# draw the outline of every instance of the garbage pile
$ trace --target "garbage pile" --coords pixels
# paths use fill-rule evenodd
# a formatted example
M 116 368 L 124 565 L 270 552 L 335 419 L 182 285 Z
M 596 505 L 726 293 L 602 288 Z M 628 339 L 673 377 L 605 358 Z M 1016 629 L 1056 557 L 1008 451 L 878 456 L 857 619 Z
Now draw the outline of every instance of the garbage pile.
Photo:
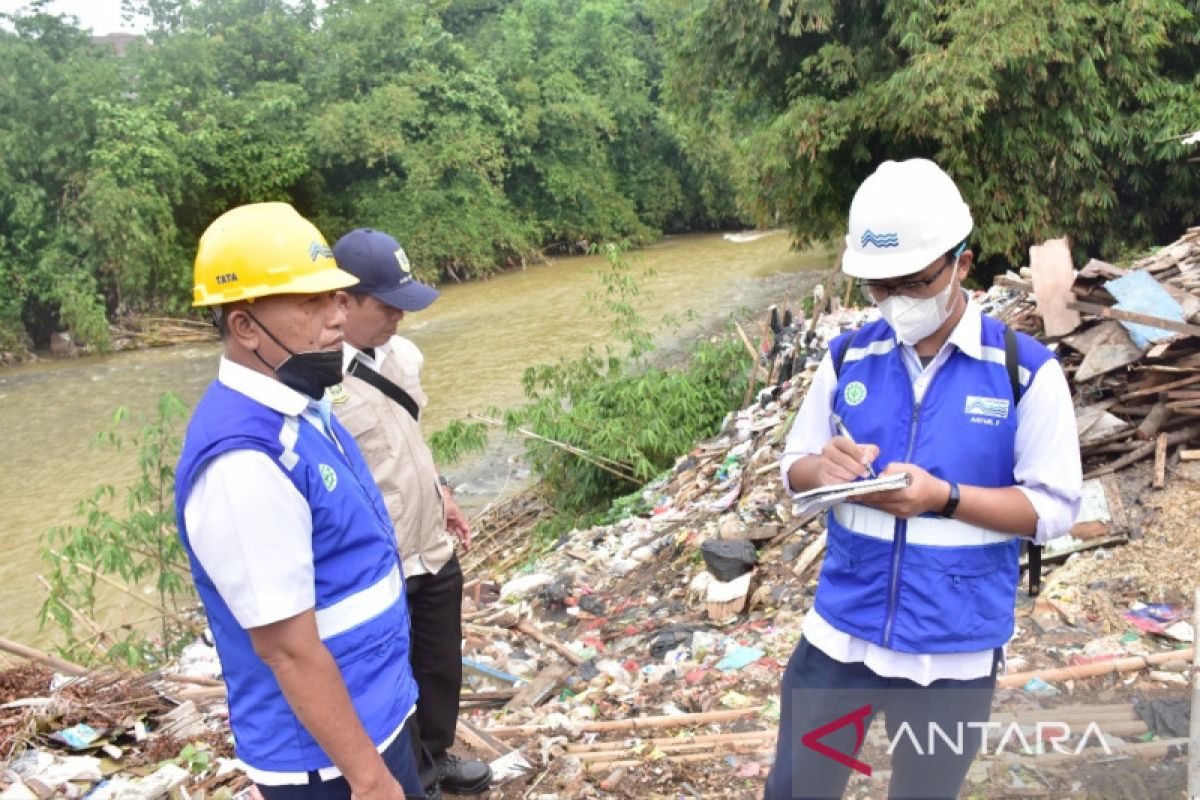
M 863 323 L 873 312 L 834 304 L 814 325 L 776 320 L 775 331 L 791 330 L 791 344 L 772 349 L 771 374 L 795 373 L 727 420 L 720 434 L 682 457 L 669 475 L 644 488 L 644 513 L 607 526 L 575 532 L 556 550 L 517 575 L 474 571 L 497 582 L 501 602 L 469 612 L 488 622 L 467 638 L 466 658 L 505 675 L 509 694 L 470 711 L 470 725 L 493 740 L 484 757 L 518 750 L 534 767 L 513 793 L 533 797 L 672 796 L 757 797 L 772 758 L 779 679 L 812 598 L 825 543 L 823 520 L 797 518 L 781 488 L 777 464 L 791 419 L 830 337 Z M 1072 387 L 1085 460 L 1085 505 L 1071 536 L 1056 539 L 1044 554 L 1045 585 L 1038 598 L 1019 591 L 1017 634 L 1008 648 L 1008 675 L 1001 679 L 994 721 L 1012 726 L 1026 746 L 979 758 L 971 776 L 972 791 L 1052 793 L 1113 781 L 1107 764 L 1147 758 L 1166 767 L 1137 766 L 1133 796 L 1156 796 L 1161 786 L 1181 785 L 1186 730 L 1164 725 L 1151 709 L 1186 696 L 1192 657 L 1192 594 L 1200 579 L 1193 553 L 1200 542 L 1196 472 L 1188 462 L 1200 407 L 1200 329 L 1189 322 L 1200 308 L 1200 230 L 1191 230 L 1182 240 L 1125 270 L 1093 261 L 1076 275 L 1067 256 L 1065 308 L 1079 316 L 1069 329 L 1049 336 L 1042 324 L 1054 314 L 1043 255 L 1034 254 L 1031 272 L 1003 277 L 976 299 L 985 310 L 1047 343 L 1059 356 Z M 851 791 L 879 797 L 887 774 L 854 777 Z M 1062 746 L 1040 736 L 1051 723 L 1075 728 Z M 481 693 L 498 689 L 496 679 L 481 671 L 469 678 Z M 1078 773 L 1081 757 L 1096 765 L 1091 773 Z M 539 703 L 514 695 L 531 686 Z M 1154 285 L 1174 301 L 1166 305 Z M 1142 331 L 1149 322 L 1167 328 Z
M 619 522 L 570 533 L 550 552 L 533 559 L 524 534 L 548 509 L 534 493 L 517 496 L 477 526 L 476 548 L 464 558 L 464 691 L 459 736 L 462 749 L 493 764 L 496 798 L 681 797 L 758 798 L 773 756 L 780 677 L 812 601 L 826 540 L 823 518 L 798 516 L 778 477 L 778 463 L 791 422 L 831 337 L 871 319 L 875 310 L 844 306 L 823 292 L 812 298 L 818 313 L 808 319 L 797 309 L 772 310 L 760 373 L 768 387 L 640 493 L 639 506 Z M 1054 348 L 1072 385 L 1087 474 L 1084 511 L 1074 529 L 1044 552 L 1044 586 L 1037 598 L 1019 590 L 1017 623 L 992 720 L 1013 734 L 1008 748 L 981 754 L 967 779 L 972 796 L 1060 796 L 1120 784 L 1130 796 L 1151 797 L 1183 787 L 1195 590 L 1200 586 L 1200 471 L 1192 445 L 1200 417 L 1200 269 L 1200 229 L 1192 229 L 1178 242 L 1124 269 L 1094 261 L 1075 273 L 1065 243 L 1034 248 L 1029 271 L 1003 276 L 975 298 L 985 310 Z M 182 786 L 238 794 L 246 782 L 207 733 L 222 727 L 222 687 L 147 683 L 167 708 L 191 704 L 205 727 L 197 736 L 175 737 L 171 765 L 188 772 Z M 0 781 L 0 799 L 42 797 L 30 758 L 75 756 L 52 735 L 86 720 L 20 711 L 11 690 L 0 696 L 0 730 L 26 713 L 38 730 L 29 751 L 0 752 L 11 765 Z M 159 763 L 129 748 L 110 765 L 123 779 L 154 777 Z M 888 773 L 878 769 L 871 777 L 855 773 L 847 796 L 881 797 Z M 112 714 L 99 722 L 119 748 L 137 725 Z M 867 739 L 867 762 L 885 746 L 878 723 Z M 58 786 L 78 794 L 97 785 L 89 774 Z M 149 733 L 160 728 L 164 708 L 141 711 Z M 209 763 L 181 748 L 204 742 Z M 1045 733 L 1049 724 L 1071 728 L 1060 741 Z M 28 698 L 51 697 L 49 685 L 27 689 Z

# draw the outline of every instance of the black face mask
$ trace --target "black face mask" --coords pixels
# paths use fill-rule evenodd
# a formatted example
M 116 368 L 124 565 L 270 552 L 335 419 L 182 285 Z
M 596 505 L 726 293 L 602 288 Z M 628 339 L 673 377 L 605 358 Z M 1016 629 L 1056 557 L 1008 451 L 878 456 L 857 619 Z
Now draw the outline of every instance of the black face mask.
M 336 385 L 343 381 L 343 349 L 310 351 L 296 353 L 281 342 L 251 313 L 247 310 L 247 314 L 275 343 L 289 354 L 285 360 L 277 366 L 270 365 L 257 350 L 253 351 L 256 357 L 266 366 L 274 371 L 280 382 L 296 391 L 315 399 L 321 399 L 326 388 Z

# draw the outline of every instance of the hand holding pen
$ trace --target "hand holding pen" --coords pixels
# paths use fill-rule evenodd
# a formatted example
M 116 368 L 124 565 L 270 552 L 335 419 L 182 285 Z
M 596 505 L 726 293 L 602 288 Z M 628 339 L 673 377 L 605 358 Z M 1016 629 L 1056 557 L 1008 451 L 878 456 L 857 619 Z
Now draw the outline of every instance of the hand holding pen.
M 836 413 L 831 413 L 831 420 L 835 428 L 841 436 L 848 440 L 853 445 L 858 446 L 854 438 L 846 427 L 840 416 Z M 877 474 L 872 464 L 873 458 L 868 459 L 864 456 L 863 464 L 866 468 L 867 472 L 871 478 L 876 478 Z
M 848 482 L 865 477 L 877 477 L 871 463 L 879 454 L 878 446 L 857 444 L 838 415 L 831 413 L 831 423 L 839 435 L 830 440 L 822 449 L 818 475 L 821 484 L 827 484 Z

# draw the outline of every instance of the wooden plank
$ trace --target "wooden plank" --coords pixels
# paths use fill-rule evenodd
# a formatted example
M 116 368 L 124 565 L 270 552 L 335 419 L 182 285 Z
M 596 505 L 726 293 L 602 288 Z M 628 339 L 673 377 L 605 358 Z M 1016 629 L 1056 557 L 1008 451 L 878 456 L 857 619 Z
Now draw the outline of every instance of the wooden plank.
M 1106 318 L 1136 323 L 1195 336 L 1200 336 L 1200 326 L 1123 310 L 1101 305 L 1079 301 L 1071 301 L 1066 304 L 1067 308 Z
M 998 275 L 993 279 L 993 283 L 1000 286 L 1019 290 L 1028 294 L 1032 294 L 1034 290 L 1033 283 L 1007 275 Z
M 1032 280 L 1038 313 L 1042 316 L 1047 337 L 1061 337 L 1071 333 L 1081 324 L 1081 317 L 1077 310 L 1071 308 L 1069 304 L 1075 300 L 1071 290 L 1074 280 L 1074 270 L 1068 241 L 1064 238 L 1048 240 L 1040 245 L 1031 246 L 1029 250 Z
M 1097 278 L 1118 278 L 1128 273 L 1126 270 L 1115 266 L 1106 262 L 1093 258 L 1080 270 L 1079 277 L 1088 279 Z
M 499 741 L 493 736 L 471 724 L 468 720 L 461 718 L 457 720 L 456 731 L 457 735 L 477 750 L 493 759 L 501 757 L 512 750 L 511 748 Z
M 1152 395 L 1158 394 L 1167 390 L 1194 384 L 1200 381 L 1200 375 L 1194 375 L 1188 377 L 1135 390 L 1123 393 L 1123 399 Z
M 1165 481 L 1167 450 L 1168 436 L 1164 433 L 1160 433 L 1157 437 L 1155 451 L 1155 457 L 1153 487 L 1161 489 L 1165 485 Z
M 1076 382 L 1083 382 L 1133 363 L 1142 358 L 1142 351 L 1134 344 L 1127 331 L 1116 322 L 1103 328 L 1100 336 L 1093 342 L 1074 376 Z
M 1179 456 L 1181 460 L 1185 461 L 1200 460 L 1200 449 L 1181 449 L 1179 452 Z M 1199 606 L 1197 610 L 1200 610 Z
M 551 695 L 572 671 L 572 665 L 556 663 L 546 667 L 539 672 L 530 683 L 520 688 L 512 699 L 504 706 L 508 709 L 517 709 L 539 705 Z
M 1122 533 L 1129 531 L 1129 519 L 1124 506 L 1119 484 L 1114 475 L 1110 474 L 1101 477 L 1101 483 L 1104 490 L 1113 532 Z

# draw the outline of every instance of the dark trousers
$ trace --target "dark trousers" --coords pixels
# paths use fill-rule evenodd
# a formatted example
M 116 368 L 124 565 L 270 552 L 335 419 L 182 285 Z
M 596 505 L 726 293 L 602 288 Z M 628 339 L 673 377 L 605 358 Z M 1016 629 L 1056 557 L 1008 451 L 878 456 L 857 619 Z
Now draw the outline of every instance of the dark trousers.
M 861 663 L 841 663 L 804 640 L 796 647 L 784 674 L 781 693 L 781 714 L 775 761 L 766 783 L 765 800 L 842 797 L 852 769 L 886 768 L 886 764 L 867 765 L 858 760 L 860 740 L 877 712 L 884 711 L 888 742 L 892 744 L 890 798 L 955 798 L 978 749 L 989 715 L 995 686 L 997 658 L 990 676 L 974 680 L 938 680 L 925 687 L 908 680 L 880 677 Z
M 281 786 L 257 786 L 264 800 L 351 800 L 351 790 L 348 782 L 343 776 L 322 782 L 316 772 L 310 772 L 308 784 Z M 425 797 L 425 791 L 420 781 L 414 759 L 410 732 L 412 717 L 396 738 L 381 754 L 389 769 L 403 788 L 406 797 L 421 800 Z
M 414 734 L 417 739 L 421 777 L 428 787 L 436 778 L 436 766 L 454 743 L 462 677 L 462 646 L 461 607 L 463 576 L 456 554 L 435 574 L 424 574 L 410 577 L 406 581 L 411 626 L 410 641 L 410 663 L 419 690 Z

